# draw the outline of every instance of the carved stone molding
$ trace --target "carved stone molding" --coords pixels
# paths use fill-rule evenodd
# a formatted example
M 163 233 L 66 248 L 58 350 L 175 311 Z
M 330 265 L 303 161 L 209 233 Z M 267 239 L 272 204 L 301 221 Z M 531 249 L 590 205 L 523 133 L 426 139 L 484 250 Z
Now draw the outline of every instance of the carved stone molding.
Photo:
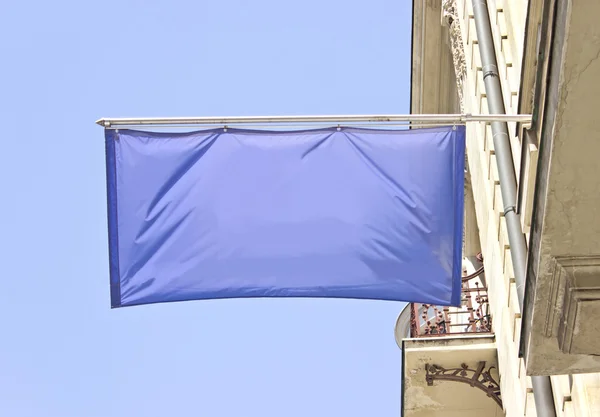
M 457 11 L 456 0 L 443 0 L 442 5 L 442 12 L 443 18 L 447 25 L 449 30 L 450 44 L 455 72 L 461 112 L 464 112 L 463 89 L 463 84 L 466 77 L 466 60 L 460 22 Z
M 491 398 L 502 408 L 502 404 L 501 393 L 499 384 L 491 374 L 492 369 L 496 368 L 492 366 L 485 370 L 486 362 L 481 360 L 475 369 L 469 367 L 467 364 L 463 363 L 460 368 L 456 368 L 446 369 L 440 366 L 427 364 L 425 367 L 426 371 L 426 381 L 428 386 L 432 386 L 435 381 L 451 381 L 465 383 L 477 388 L 485 392 L 487 396 Z
M 570 256 L 556 257 L 554 261 L 550 295 L 548 299 L 545 332 L 545 337 L 556 337 L 561 350 L 568 354 L 579 354 L 600 355 L 600 324 L 594 318 L 600 316 L 600 255 L 598 256 Z

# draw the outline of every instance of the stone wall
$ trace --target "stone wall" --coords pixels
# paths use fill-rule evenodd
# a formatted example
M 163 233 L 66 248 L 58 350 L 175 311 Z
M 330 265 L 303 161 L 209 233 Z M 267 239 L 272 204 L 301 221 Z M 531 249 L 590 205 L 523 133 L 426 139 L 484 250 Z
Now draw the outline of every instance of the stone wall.
M 535 406 L 530 378 L 526 376 L 523 360 L 518 357 L 521 320 L 505 222 L 490 126 L 483 124 L 470 124 L 467 128 L 467 153 L 477 220 L 491 304 L 498 356 L 501 390 L 507 416 L 536 416 Z M 516 0 L 490 1 L 488 5 L 493 29 L 499 70 L 507 113 L 518 114 L 521 62 L 524 46 L 525 20 L 527 13 L 527 2 Z M 465 75 L 460 85 L 462 102 L 465 113 L 488 113 L 476 32 L 473 18 L 471 0 L 454 0 L 449 8 L 459 19 L 460 37 L 464 50 Z M 591 417 L 600 415 L 600 374 L 559 375 L 551 377 L 558 417 Z M 509 125 L 515 166 L 520 167 L 520 141 L 516 134 L 516 126 Z
M 490 126 L 485 124 L 470 124 L 467 128 L 467 151 L 477 220 L 490 298 L 498 355 L 500 381 L 506 416 L 536 416 L 530 379 L 526 376 L 522 360 L 518 358 L 518 351 L 521 319 L 504 216 L 494 149 Z M 526 3 L 506 1 L 504 5 L 489 1 L 490 17 L 494 30 L 497 57 L 507 113 L 517 113 L 520 68 L 515 59 L 522 50 L 524 27 L 523 17 L 526 10 Z M 464 111 L 468 113 L 488 113 L 479 49 L 472 11 L 471 0 L 456 0 L 456 9 L 460 24 L 465 57 L 466 75 L 462 85 Z M 514 135 L 516 126 L 509 126 L 516 165 L 519 166 L 520 140 Z

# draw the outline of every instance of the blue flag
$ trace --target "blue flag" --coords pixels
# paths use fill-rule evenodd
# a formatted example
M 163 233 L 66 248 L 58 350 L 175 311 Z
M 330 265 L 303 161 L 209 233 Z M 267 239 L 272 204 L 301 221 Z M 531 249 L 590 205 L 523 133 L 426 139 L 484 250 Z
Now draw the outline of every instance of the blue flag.
M 189 300 L 250 297 L 323 297 L 392 300 L 454 306 L 460 304 L 465 144 L 465 128 L 460 126 L 428 129 L 400 130 L 337 128 L 289 132 L 218 129 L 184 133 L 154 133 L 142 131 L 106 129 L 106 141 L 111 307 Z

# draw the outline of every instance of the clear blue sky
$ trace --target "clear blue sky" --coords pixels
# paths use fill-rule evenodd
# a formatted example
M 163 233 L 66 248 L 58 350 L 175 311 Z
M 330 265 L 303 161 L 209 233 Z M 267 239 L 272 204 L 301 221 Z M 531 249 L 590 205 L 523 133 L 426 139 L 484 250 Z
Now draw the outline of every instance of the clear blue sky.
M 407 0 L 314 0 L 292 1 L 271 0 L 157 1 L 106 0 L 102 1 L 3 1 L 0 17 L 0 115 L 2 123 L 0 169 L 2 196 L 0 219 L 2 269 L 0 295 L 0 415 L 9 417 L 240 416 L 281 417 L 400 416 L 400 352 L 394 342 L 393 327 L 402 303 L 347 300 L 260 299 L 178 303 L 109 310 L 103 131 L 93 122 L 100 117 L 226 115 L 407 113 L 409 103 L 411 2 Z

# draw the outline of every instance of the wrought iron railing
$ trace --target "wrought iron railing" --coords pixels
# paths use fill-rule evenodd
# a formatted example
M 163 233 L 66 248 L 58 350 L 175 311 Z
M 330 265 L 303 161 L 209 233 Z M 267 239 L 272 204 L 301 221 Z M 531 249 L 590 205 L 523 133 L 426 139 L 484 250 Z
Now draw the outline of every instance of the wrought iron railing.
M 433 337 L 450 335 L 480 333 L 492 333 L 492 327 L 487 289 L 482 280 L 481 275 L 483 267 L 479 271 L 463 278 L 461 303 L 461 307 L 443 307 L 427 304 L 411 303 L 411 338 L 426 337 Z

